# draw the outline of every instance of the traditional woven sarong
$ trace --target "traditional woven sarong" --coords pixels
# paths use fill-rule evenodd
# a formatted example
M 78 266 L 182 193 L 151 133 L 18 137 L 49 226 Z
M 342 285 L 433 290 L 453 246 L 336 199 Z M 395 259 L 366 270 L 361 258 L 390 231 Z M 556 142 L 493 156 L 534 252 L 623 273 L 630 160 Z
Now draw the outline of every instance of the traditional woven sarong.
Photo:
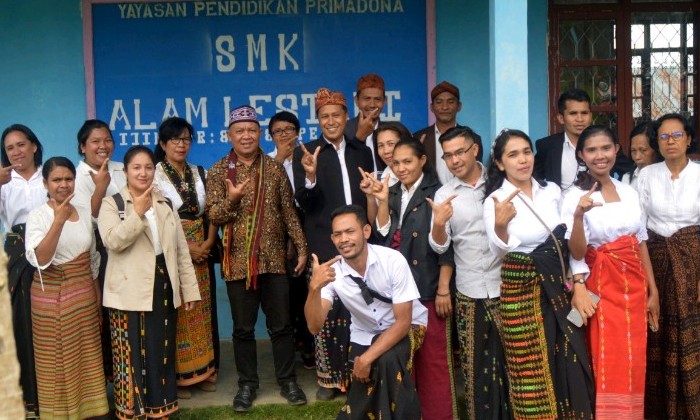
M 649 230 L 648 247 L 660 299 L 660 327 L 658 333 L 650 333 L 647 349 L 647 378 L 645 400 L 645 417 L 651 419 L 700 419 L 700 303 L 698 303 L 698 282 L 700 278 L 700 226 L 690 226 L 679 230 L 671 237 L 665 238 Z
M 516 419 L 580 419 L 593 417 L 593 379 L 583 329 L 575 327 L 566 318 L 571 307 L 561 269 L 561 265 L 553 239 L 550 238 L 530 253 L 510 252 L 503 258 L 500 310 L 503 326 L 503 339 L 510 381 L 513 414 Z M 565 226 L 561 225 L 554 230 L 563 252 L 568 253 L 563 238 Z
M 99 310 L 95 282 L 92 277 L 89 253 L 85 252 L 68 263 L 49 266 L 46 270 L 42 270 L 43 290 L 37 273 L 35 273 L 32 288 L 32 322 L 40 413 L 41 419 L 81 419 L 105 415 L 109 412 L 106 393 L 99 328 Z
M 114 365 L 114 395 L 116 415 L 119 419 L 135 419 L 158 418 L 168 416 L 178 409 L 176 393 L 175 356 L 175 347 L 177 312 L 173 305 L 173 292 L 163 256 L 159 255 L 156 260 L 153 300 L 153 310 L 149 312 L 125 311 L 110 308 L 110 326 L 112 334 Z
M 326 388 L 336 388 L 344 392 L 349 382 L 348 372 L 348 350 L 350 339 L 350 313 L 338 298 L 335 299 L 320 332 L 315 335 L 315 342 L 316 364 L 319 385 Z
M 425 341 L 414 357 L 413 376 L 421 403 L 422 414 L 425 419 L 449 419 L 458 418 L 456 393 L 455 388 L 453 358 L 451 342 L 451 320 L 438 317 L 434 300 L 420 302 L 428 309 L 428 328 L 425 334 Z
M 586 282 L 586 287 L 601 298 L 594 316 L 588 320 L 587 332 L 596 389 L 595 419 L 644 419 L 644 389 L 646 364 L 647 318 L 646 304 L 647 300 L 647 282 L 646 273 L 642 264 L 638 239 L 633 236 L 624 236 L 611 243 L 603 245 L 597 249 L 590 246 L 585 258 L 590 268 L 590 274 Z
M 510 419 L 512 415 L 510 406 L 508 381 L 503 343 L 500 332 L 502 328 L 499 309 L 500 299 L 472 299 L 456 291 L 455 306 L 456 320 L 460 350 L 460 359 L 462 371 L 464 376 L 465 408 L 462 418 L 469 419 Z
M 184 304 L 178 310 L 176 364 L 177 386 L 189 386 L 206 380 L 212 382 L 216 382 L 215 354 L 213 344 L 212 313 L 214 309 L 211 298 L 211 294 L 209 265 L 207 262 L 197 263 L 193 262 L 201 299 L 191 310 L 184 310 Z M 181 219 L 182 225 L 187 241 L 202 242 L 205 236 L 203 219 L 199 218 L 194 220 Z
M 28 263 L 25 256 L 25 224 L 13 226 L 12 232 L 6 232 L 5 251 L 8 257 L 7 267 L 9 288 L 11 296 L 13 323 L 17 357 L 20 364 L 20 380 L 25 408 L 26 418 L 39 418 L 39 413 L 32 331 L 31 310 L 31 288 L 35 268 Z
M 397 419 L 408 420 L 421 418 L 420 404 L 414 382 L 411 376 L 409 366 L 412 355 L 420 346 L 425 333 L 425 327 L 413 326 L 408 336 L 403 339 L 377 359 L 372 365 L 369 383 L 363 383 L 354 380 L 350 385 L 345 403 L 338 414 L 337 419 Z M 363 346 L 356 343 L 351 343 L 349 353 L 349 361 L 365 352 L 371 346 Z

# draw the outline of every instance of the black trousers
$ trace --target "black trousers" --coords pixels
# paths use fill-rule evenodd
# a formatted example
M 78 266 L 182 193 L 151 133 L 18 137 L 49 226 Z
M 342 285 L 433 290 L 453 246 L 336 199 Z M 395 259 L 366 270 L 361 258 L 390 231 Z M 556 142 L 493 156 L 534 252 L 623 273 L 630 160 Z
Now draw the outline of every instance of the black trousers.
M 246 385 L 257 389 L 259 385 L 259 378 L 257 372 L 257 349 L 255 337 L 255 326 L 258 314 L 258 310 L 261 305 L 266 318 L 267 330 L 271 340 L 277 382 L 281 385 L 290 381 L 296 381 L 294 366 L 295 349 L 294 345 L 293 330 L 290 324 L 289 305 L 289 282 L 285 274 L 263 274 L 258 276 L 256 290 L 250 289 L 246 290 L 246 280 L 230 281 L 226 283 L 234 326 L 233 341 L 235 362 L 239 377 L 238 382 L 239 387 Z

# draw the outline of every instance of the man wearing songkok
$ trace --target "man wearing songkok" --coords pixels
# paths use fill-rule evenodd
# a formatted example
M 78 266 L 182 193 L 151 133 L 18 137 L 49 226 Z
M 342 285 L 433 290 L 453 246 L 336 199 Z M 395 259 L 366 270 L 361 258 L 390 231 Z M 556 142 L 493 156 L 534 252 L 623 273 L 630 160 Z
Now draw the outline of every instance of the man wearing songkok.
M 359 110 L 359 114 L 355 117 L 349 120 L 345 129 L 345 137 L 349 139 L 355 138 L 363 142 L 372 152 L 374 168 L 375 171 L 383 170 L 386 166 L 378 154 L 378 149 L 376 141 L 373 137 L 373 132 L 378 128 L 381 123 L 380 118 L 381 113 L 386 101 L 385 90 L 385 82 L 378 74 L 371 73 L 360 77 L 357 83 L 355 98 L 355 103 Z
M 348 139 L 343 135 L 348 116 L 346 102 L 342 93 L 322 88 L 317 91 L 315 106 L 322 134 L 321 138 L 301 146 L 294 151 L 293 166 L 295 185 L 295 197 L 304 213 L 304 229 L 311 252 L 315 253 L 321 262 L 327 261 L 336 254 L 329 235 L 332 210 L 342 205 L 356 204 L 366 210 L 369 203 L 376 215 L 376 202 L 368 199 L 359 186 L 363 178 L 358 168 L 368 172 L 373 170 L 371 151 L 361 142 Z M 319 400 L 329 400 L 335 398 L 337 391 L 344 391 L 347 383 L 346 364 L 350 331 L 349 327 L 350 317 L 340 300 L 336 299 L 320 334 L 316 335 L 316 364 L 320 388 L 316 395 Z
M 346 402 L 336 418 L 343 419 L 421 419 L 421 414 L 418 396 L 410 373 L 413 353 L 421 344 L 427 322 L 427 309 L 419 302 L 420 295 L 407 262 L 401 253 L 390 248 L 367 244 L 371 229 L 363 207 L 353 205 L 337 208 L 331 216 L 332 224 L 331 238 L 340 255 L 320 265 L 313 254 L 313 270 L 305 310 L 311 332 L 320 331 L 334 300 L 339 298 L 349 310 L 352 318 L 349 358 L 353 372 Z
M 286 277 L 286 234 L 290 237 L 297 251 L 298 261 L 294 269 L 298 273 L 304 269 L 307 259 L 307 246 L 295 207 L 291 186 L 283 166 L 262 152 L 259 146 L 261 130 L 255 110 L 249 106 L 241 106 L 231 111 L 227 135 L 233 147 L 228 155 L 216 162 L 210 170 L 207 185 L 206 210 L 211 222 L 222 227 L 224 251 L 221 265 L 222 277 L 226 282 L 234 326 L 233 341 L 235 362 L 239 377 L 238 382 L 239 388 L 233 402 L 233 410 L 241 412 L 250 411 L 259 383 L 257 371 L 257 354 L 254 330 L 258 312 L 261 305 L 266 317 L 268 330 L 272 344 L 275 372 L 282 396 L 292 405 L 306 404 L 306 396 L 297 384 L 294 366 L 294 342 L 289 313 L 289 283 Z
M 431 205 L 433 212 L 429 243 L 434 251 L 441 254 L 446 252 L 452 243 L 456 270 L 454 299 L 461 365 L 464 376 L 464 398 L 466 406 L 462 411 L 467 419 L 510 419 L 512 415 L 509 402 L 509 390 L 504 351 L 500 335 L 501 323 L 499 308 L 501 277 L 501 259 L 490 250 L 483 219 L 483 197 L 486 172 L 479 159 L 481 144 L 480 138 L 471 128 L 458 126 L 445 131 L 439 139 L 443 153 L 441 157 L 454 177 L 438 190 Z M 439 315 L 449 317 L 453 311 L 452 291 L 448 289 L 438 290 L 435 304 Z
M 413 134 L 414 138 L 422 142 L 425 148 L 428 160 L 436 170 L 441 183 L 445 185 L 453 176 L 448 169 L 444 161 L 440 158 L 443 154 L 441 146 L 438 140 L 441 134 L 453 127 L 457 126 L 456 115 L 461 109 L 462 105 L 460 101 L 460 91 L 456 86 L 446 81 L 442 81 L 431 90 L 431 100 L 430 109 L 435 117 L 435 124 L 420 130 Z

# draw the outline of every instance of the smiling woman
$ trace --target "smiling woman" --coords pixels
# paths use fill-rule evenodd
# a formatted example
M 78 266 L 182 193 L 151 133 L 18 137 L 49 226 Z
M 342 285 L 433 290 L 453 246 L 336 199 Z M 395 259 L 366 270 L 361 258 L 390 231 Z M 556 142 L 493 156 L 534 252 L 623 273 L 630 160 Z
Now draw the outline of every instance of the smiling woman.
M 42 147 L 38 139 L 31 129 L 21 124 L 14 124 L 3 131 L 0 147 L 2 166 L 0 170 L 0 215 L 5 233 L 5 251 L 9 258 L 7 267 L 10 293 L 12 298 L 13 324 L 18 357 L 21 367 L 21 382 L 25 407 L 28 417 L 39 417 L 36 385 L 34 355 L 32 335 L 30 292 L 34 270 L 25 258 L 25 227 L 29 213 L 46 202 L 46 190 L 41 177 Z

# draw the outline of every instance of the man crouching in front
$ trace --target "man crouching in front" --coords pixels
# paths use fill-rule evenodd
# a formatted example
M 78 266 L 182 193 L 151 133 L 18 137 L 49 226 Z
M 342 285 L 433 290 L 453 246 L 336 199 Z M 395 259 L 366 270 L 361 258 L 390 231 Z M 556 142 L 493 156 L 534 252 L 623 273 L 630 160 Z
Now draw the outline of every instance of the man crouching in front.
M 420 419 L 421 415 L 417 392 L 410 374 L 413 353 L 422 343 L 427 322 L 427 310 L 419 301 L 420 296 L 407 262 L 400 253 L 392 249 L 366 243 L 371 233 L 365 210 L 356 204 L 338 207 L 331 215 L 331 238 L 340 255 L 321 265 L 313 254 L 313 268 L 305 309 L 308 327 L 313 335 L 320 331 L 335 296 L 339 298 L 351 314 L 349 361 L 352 377 L 346 401 L 338 415 L 338 419 L 394 418 L 399 419 Z

